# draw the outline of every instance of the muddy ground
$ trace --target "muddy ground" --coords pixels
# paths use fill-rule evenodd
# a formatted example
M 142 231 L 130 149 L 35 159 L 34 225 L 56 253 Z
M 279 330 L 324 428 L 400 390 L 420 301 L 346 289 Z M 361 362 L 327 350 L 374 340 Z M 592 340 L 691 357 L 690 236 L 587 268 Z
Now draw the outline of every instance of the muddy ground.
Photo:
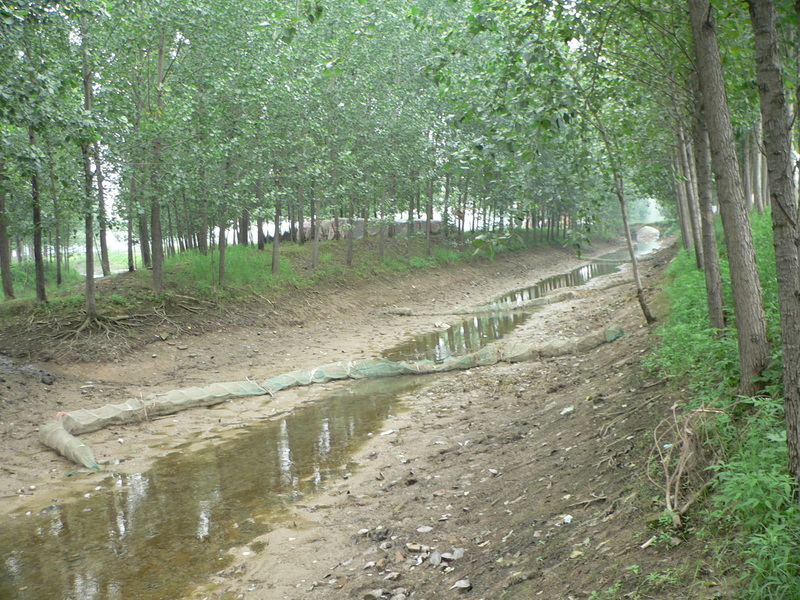
M 639 363 L 659 340 L 645 324 L 631 284 L 604 287 L 607 281 L 631 276 L 625 272 L 600 278 L 578 289 L 575 298 L 545 307 L 514 334 L 521 339 L 573 338 L 615 322 L 623 325 L 624 337 L 585 353 L 446 374 L 403 399 L 405 410 L 393 416 L 353 459 L 356 467 L 317 496 L 304 498 L 271 532 L 232 552 L 234 564 L 200 584 L 187 598 L 268 600 L 510 598 L 574 599 L 651 598 L 729 598 L 725 574 L 719 572 L 689 517 L 681 531 L 662 526 L 653 520 L 664 508 L 662 491 L 646 477 L 654 428 L 680 399 L 680 390 L 644 370 Z M 15 519 L 91 487 L 105 475 L 69 478 L 73 465 L 38 443 L 37 428 L 61 410 L 91 408 L 137 396 L 218 381 L 257 379 L 344 359 L 375 357 L 409 336 L 458 317 L 392 315 L 396 307 L 437 314 L 472 307 L 586 262 L 568 249 L 550 249 L 501 255 L 495 260 L 379 279 L 359 286 L 345 284 L 274 298 L 262 305 L 185 314 L 145 333 L 149 342 L 131 353 L 105 338 L 102 351 L 82 357 L 43 351 L 49 362 L 24 366 L 0 361 L 0 519 Z M 211 411 L 200 410 L 84 436 L 102 464 L 123 456 L 122 470 L 140 470 L 197 433 L 222 423 L 232 430 L 255 418 L 292 410 L 302 396 L 287 390 L 272 398 L 233 402 Z M 641 263 L 648 301 L 658 318 L 666 316 L 661 284 L 672 246 Z M 601 254 L 617 246 L 600 243 L 586 255 Z

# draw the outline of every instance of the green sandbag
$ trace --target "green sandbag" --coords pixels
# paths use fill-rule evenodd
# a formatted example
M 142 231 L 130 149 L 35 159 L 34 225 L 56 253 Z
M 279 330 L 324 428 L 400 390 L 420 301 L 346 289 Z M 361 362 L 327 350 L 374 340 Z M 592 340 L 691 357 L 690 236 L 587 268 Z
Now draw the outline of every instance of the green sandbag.
M 70 434 L 94 431 L 113 424 L 124 424 L 199 406 L 211 406 L 233 397 L 253 396 L 276 392 L 286 388 L 348 378 L 355 379 L 388 377 L 401 375 L 435 373 L 492 365 L 502 361 L 514 362 L 588 351 L 606 342 L 610 342 L 625 334 L 620 326 L 613 324 L 608 327 L 571 340 L 549 340 L 543 343 L 528 343 L 518 340 L 509 340 L 489 345 L 475 352 L 438 361 L 397 362 L 383 359 L 334 362 L 309 370 L 298 370 L 272 377 L 259 384 L 251 381 L 215 383 L 208 386 L 174 390 L 145 401 L 133 399 L 121 404 L 110 404 L 95 410 L 77 410 L 66 414 L 56 422 L 43 426 L 40 432 L 41 441 L 72 460 L 91 468 L 98 468 L 91 449 Z
M 70 433 L 79 434 L 100 430 L 110 425 L 118 425 L 145 420 L 150 417 L 172 414 L 188 408 L 218 404 L 230 398 L 267 394 L 266 390 L 253 381 L 243 381 L 239 382 L 221 382 L 202 387 L 197 387 L 174 390 L 145 401 L 138 399 L 131 399 L 119 404 L 109 404 L 97 409 L 90 410 L 84 409 L 68 412 L 62 419 L 64 428 Z
M 39 438 L 42 443 L 54 449 L 67 458 L 76 463 L 81 464 L 90 469 L 100 469 L 96 461 L 91 447 L 83 443 L 79 439 L 67 432 L 63 425 L 63 418 L 56 421 L 45 425 L 40 428 L 39 434 Z

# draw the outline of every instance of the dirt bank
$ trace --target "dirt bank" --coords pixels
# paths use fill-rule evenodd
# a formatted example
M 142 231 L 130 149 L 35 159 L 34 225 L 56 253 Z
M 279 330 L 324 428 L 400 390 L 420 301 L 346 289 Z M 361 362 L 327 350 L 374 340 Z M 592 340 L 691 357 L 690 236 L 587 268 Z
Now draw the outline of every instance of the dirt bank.
M 722 589 L 693 535 L 648 528 L 648 519 L 661 510 L 659 491 L 644 479 L 652 429 L 674 402 L 664 387 L 641 370 L 638 363 L 657 341 L 645 324 L 630 285 L 605 288 L 591 283 L 570 300 L 545 307 L 514 335 L 526 338 L 572 338 L 612 322 L 622 323 L 626 336 L 585 354 L 510 365 L 506 364 L 447 375 L 403 400 L 406 409 L 384 425 L 387 435 L 375 436 L 355 459 L 359 466 L 320 496 L 304 500 L 281 525 L 246 548 L 234 548 L 235 563 L 189 597 L 210 599 L 445 598 L 618 598 L 710 598 Z M 300 292 L 235 314 L 225 310 L 198 318 L 197 335 L 186 321 L 177 333 L 165 331 L 140 351 L 108 362 L 55 363 L 28 368 L 1 364 L 4 389 L 0 398 L 3 469 L 0 475 L 1 514 L 10 519 L 15 509 L 35 510 L 94 484 L 92 476 L 75 481 L 67 475 L 74 467 L 37 443 L 36 428 L 60 410 L 91 408 L 130 397 L 221 380 L 256 379 L 347 358 L 371 358 L 413 333 L 431 330 L 443 317 L 411 317 L 389 314 L 394 306 L 439 313 L 473 306 L 582 263 L 567 249 L 502 255 L 495 261 L 376 281 L 364 286 Z M 255 416 L 291 410 L 298 398 L 290 392 L 271 399 L 201 412 L 84 436 L 102 463 L 124 455 L 123 470 L 134 471 L 220 419 L 234 427 Z M 663 316 L 657 294 L 669 250 L 642 264 L 650 300 Z M 162 443 L 167 430 L 172 443 Z

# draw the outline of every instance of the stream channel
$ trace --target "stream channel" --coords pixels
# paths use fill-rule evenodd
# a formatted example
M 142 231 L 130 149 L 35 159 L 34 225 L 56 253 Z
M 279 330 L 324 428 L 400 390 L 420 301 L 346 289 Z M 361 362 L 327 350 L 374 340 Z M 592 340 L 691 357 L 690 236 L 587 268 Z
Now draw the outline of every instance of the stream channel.
M 307 404 L 271 422 L 249 426 L 236 437 L 183 454 L 180 449 L 157 461 L 144 473 L 118 474 L 108 465 L 109 475 L 95 491 L 62 504 L 50 506 L 36 514 L 22 515 L 0 525 L 0 599 L 11 600 L 154 600 L 183 597 L 195 585 L 226 565 L 232 548 L 245 545 L 269 530 L 287 506 L 347 472 L 350 459 L 371 435 L 378 434 L 386 417 L 402 409 L 400 397 L 428 383 L 433 375 L 361 380 L 335 387 L 322 401 Z M 499 298 L 488 312 L 468 317 L 453 327 L 418 336 L 384 353 L 384 357 L 394 360 L 442 359 L 472 352 L 508 334 L 532 314 L 514 307 L 561 287 L 580 285 L 590 279 L 617 270 L 624 256 L 615 254 Z M 258 544 L 250 544 L 249 551 L 260 551 Z

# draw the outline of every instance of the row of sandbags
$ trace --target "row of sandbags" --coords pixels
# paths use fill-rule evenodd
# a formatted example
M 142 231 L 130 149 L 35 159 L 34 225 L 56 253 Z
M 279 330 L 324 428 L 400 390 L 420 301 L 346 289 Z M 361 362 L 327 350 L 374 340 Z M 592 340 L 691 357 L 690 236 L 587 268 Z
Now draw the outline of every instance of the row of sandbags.
M 372 378 L 462 370 L 504 362 L 516 362 L 588 351 L 606 342 L 611 342 L 624 334 L 620 325 L 612 324 L 605 328 L 571 340 L 549 340 L 543 343 L 534 344 L 511 340 L 499 341 L 467 355 L 446 358 L 441 361 L 391 361 L 382 359 L 368 360 L 342 361 L 307 370 L 298 370 L 279 375 L 259 383 L 250 381 L 214 383 L 208 386 L 179 389 L 145 399 L 132 399 L 120 404 L 110 404 L 94 410 L 84 409 L 58 414 L 56 421 L 40 427 L 40 441 L 73 461 L 91 469 L 99 468 L 91 448 L 75 436 L 111 426 L 140 422 L 153 417 L 170 414 L 190 408 L 211 406 L 233 398 L 271 394 L 290 387 L 323 383 L 331 380 Z

